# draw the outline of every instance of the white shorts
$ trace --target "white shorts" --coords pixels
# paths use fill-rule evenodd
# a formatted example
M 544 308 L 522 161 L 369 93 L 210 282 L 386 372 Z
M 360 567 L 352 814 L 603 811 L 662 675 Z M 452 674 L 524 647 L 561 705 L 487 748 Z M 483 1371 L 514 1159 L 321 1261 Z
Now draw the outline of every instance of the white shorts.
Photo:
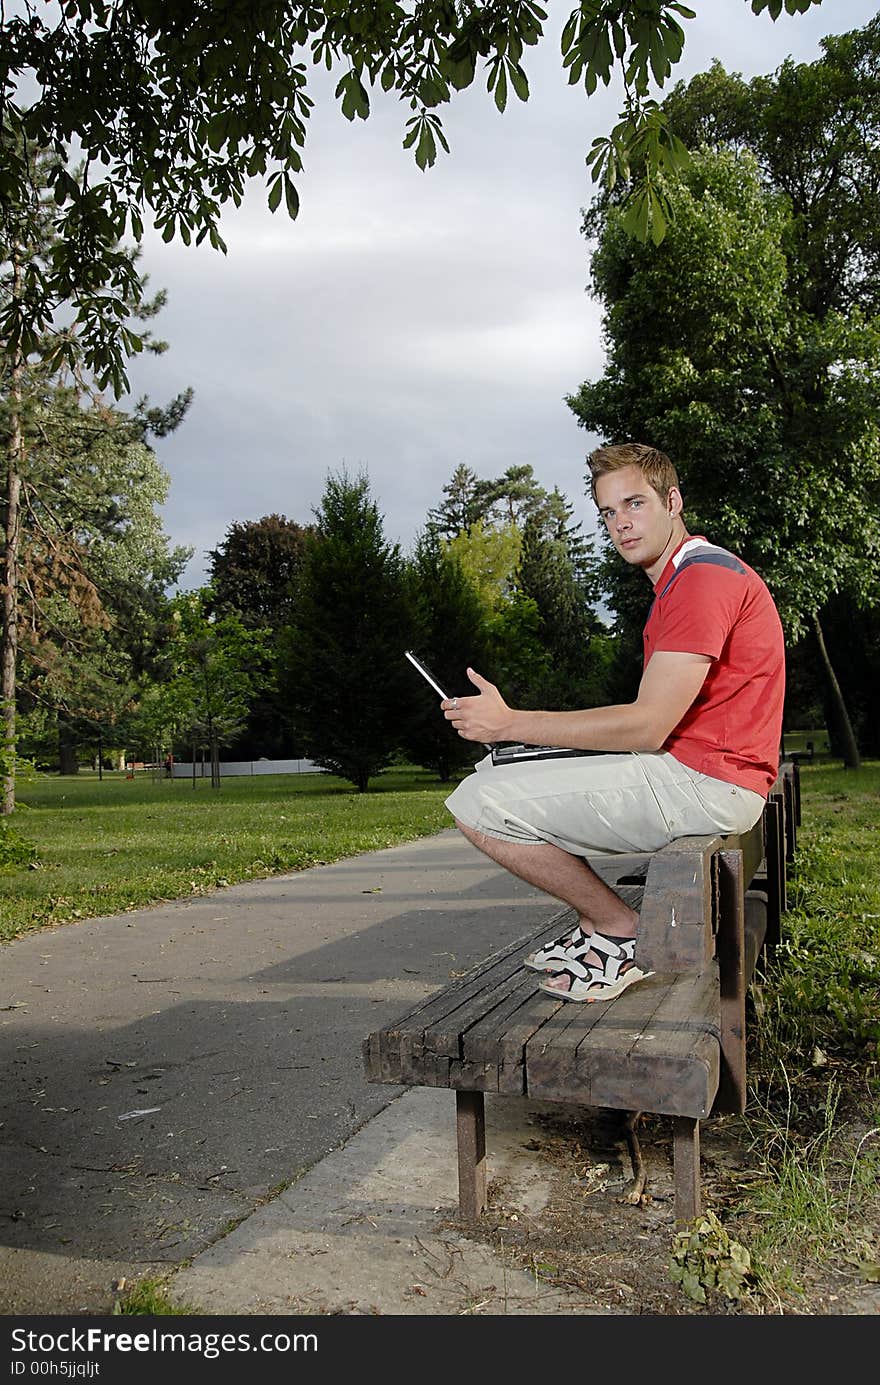
M 476 772 L 461 782 L 445 801 L 452 815 L 464 825 L 501 840 L 523 844 L 551 843 L 574 855 L 652 852 L 680 837 L 747 832 L 759 818 L 766 800 L 757 792 L 691 770 L 667 752 L 630 752 L 522 762 L 494 767 L 489 754 L 476 765 Z

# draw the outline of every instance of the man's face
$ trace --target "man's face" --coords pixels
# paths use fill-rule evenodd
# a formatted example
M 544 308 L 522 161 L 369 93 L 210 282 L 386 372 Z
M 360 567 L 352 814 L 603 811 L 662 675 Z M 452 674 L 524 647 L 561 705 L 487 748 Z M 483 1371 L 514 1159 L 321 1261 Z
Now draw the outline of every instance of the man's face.
M 678 518 L 681 508 L 680 494 L 673 487 L 665 502 L 648 483 L 639 468 L 634 465 L 599 477 L 595 485 L 596 500 L 600 515 L 617 550 L 629 564 L 641 566 L 652 579 L 658 575 L 674 547 L 673 539 L 682 532 Z

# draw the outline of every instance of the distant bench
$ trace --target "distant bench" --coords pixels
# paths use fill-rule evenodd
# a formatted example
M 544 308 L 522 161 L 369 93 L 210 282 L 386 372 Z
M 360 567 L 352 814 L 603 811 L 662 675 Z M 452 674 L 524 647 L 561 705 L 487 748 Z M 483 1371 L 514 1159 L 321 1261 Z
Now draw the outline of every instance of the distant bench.
M 743 1112 L 746 1098 L 746 990 L 763 951 L 775 947 L 786 906 L 787 867 L 794 859 L 800 815 L 800 788 L 797 764 L 784 763 L 759 821 L 747 835 L 684 837 L 650 855 L 588 858 L 592 867 L 641 914 L 635 963 L 655 973 L 612 1000 L 593 1004 L 557 1001 L 537 989 L 537 976 L 521 964 L 528 951 L 561 935 L 577 915 L 566 909 L 537 931 L 522 936 L 363 1041 L 364 1074 L 370 1082 L 449 1088 L 456 1090 L 460 1214 L 474 1221 L 486 1206 L 485 1092 L 673 1117 L 674 1215 L 681 1222 L 699 1216 L 701 1206 L 699 1124 L 710 1113 Z M 636 1168 L 638 1149 L 633 1118 L 627 1128 Z

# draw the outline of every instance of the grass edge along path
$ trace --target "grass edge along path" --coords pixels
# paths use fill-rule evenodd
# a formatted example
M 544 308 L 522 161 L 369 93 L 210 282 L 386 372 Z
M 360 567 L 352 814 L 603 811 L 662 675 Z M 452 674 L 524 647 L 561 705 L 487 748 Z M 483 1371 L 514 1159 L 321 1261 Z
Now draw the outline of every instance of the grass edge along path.
M 225 778 L 220 789 L 212 789 L 208 780 L 171 780 L 143 775 L 132 781 L 121 774 L 58 776 L 39 775 L 19 786 L 13 829 L 37 848 L 32 863 L 0 869 L 0 943 L 49 927 L 200 895 L 230 885 L 296 871 L 412 841 L 453 826 L 444 802 L 453 785 L 418 767 L 404 766 L 382 772 L 363 795 L 329 773 Z

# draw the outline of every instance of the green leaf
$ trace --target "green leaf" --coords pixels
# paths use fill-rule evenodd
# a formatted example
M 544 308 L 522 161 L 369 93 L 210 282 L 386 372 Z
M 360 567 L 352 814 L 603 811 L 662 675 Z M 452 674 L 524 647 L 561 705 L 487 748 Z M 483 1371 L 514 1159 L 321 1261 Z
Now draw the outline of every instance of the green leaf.
M 655 197 L 651 204 L 650 225 L 653 244 L 657 246 L 661 243 L 665 236 L 667 228 L 667 220 L 660 199 Z
M 651 209 L 648 188 L 642 182 L 627 198 L 622 206 L 621 224 L 626 233 L 643 243 L 647 240 L 650 221 Z
M 208 124 L 206 134 L 206 139 L 209 149 L 218 154 L 225 144 L 229 128 L 227 112 L 221 112 L 212 117 Z
M 281 176 L 280 174 L 275 174 L 270 187 L 268 198 L 268 206 L 270 211 L 274 213 L 280 205 L 283 191 Z
M 498 71 L 498 75 L 494 93 L 496 106 L 499 112 L 503 113 L 506 107 L 507 99 L 507 78 L 505 65 L 500 65 Z
M 561 39 L 561 52 L 563 56 L 567 56 L 575 42 L 580 17 L 579 12 L 576 10 L 570 14 L 563 29 Z
M 433 133 L 427 121 L 423 121 L 415 156 L 417 165 L 423 170 L 433 165 L 436 158 L 436 145 Z
M 689 1298 L 695 1302 L 702 1303 L 706 1303 L 706 1294 L 702 1284 L 697 1275 L 690 1271 L 686 1271 L 682 1280 L 682 1287 Z
M 516 94 L 521 101 L 526 102 L 529 97 L 529 85 L 527 75 L 523 68 L 517 64 L 511 66 L 510 71 L 511 82 L 514 88 Z

